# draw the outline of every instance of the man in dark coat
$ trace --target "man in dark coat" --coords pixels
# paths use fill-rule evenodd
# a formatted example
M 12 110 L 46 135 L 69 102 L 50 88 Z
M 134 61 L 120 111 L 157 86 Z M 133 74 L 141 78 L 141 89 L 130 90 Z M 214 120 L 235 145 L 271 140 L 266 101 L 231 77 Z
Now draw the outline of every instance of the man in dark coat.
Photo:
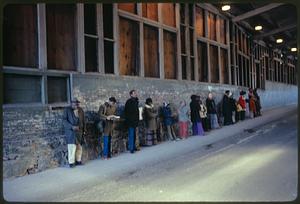
M 253 92 L 254 95 L 256 99 L 255 104 L 256 106 L 257 116 L 261 116 L 261 107 L 260 98 L 257 92 L 257 88 L 255 88 Z
M 81 145 L 83 139 L 83 135 L 85 130 L 84 115 L 83 111 L 79 106 L 80 101 L 76 98 L 71 101 L 71 106 L 67 107 L 64 112 L 63 119 L 63 123 L 65 131 L 66 140 L 68 145 L 68 159 L 69 165 L 72 169 L 75 165 L 81 165 L 82 148 Z
M 222 110 L 224 118 L 224 125 L 229 125 L 233 124 L 232 117 L 232 104 L 230 98 L 230 92 L 231 91 L 227 90 L 224 95 L 223 99 Z
M 130 99 L 127 100 L 125 105 L 124 114 L 125 118 L 125 122 L 128 128 L 128 148 L 131 153 L 135 153 L 134 152 L 136 149 L 135 145 L 136 141 L 135 140 L 139 138 L 136 138 L 136 128 L 138 127 L 139 119 L 139 108 L 138 106 L 139 102 L 137 96 L 137 94 L 135 90 L 131 90 L 129 93 L 130 95 Z

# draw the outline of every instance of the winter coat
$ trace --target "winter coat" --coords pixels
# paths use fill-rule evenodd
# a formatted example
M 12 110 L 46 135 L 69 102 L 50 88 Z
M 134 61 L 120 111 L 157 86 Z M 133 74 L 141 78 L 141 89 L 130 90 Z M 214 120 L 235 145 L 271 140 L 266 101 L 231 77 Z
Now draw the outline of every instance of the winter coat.
M 216 105 L 214 100 L 212 99 L 207 98 L 206 101 L 207 113 L 210 114 L 215 114 L 217 113 L 216 109 Z
M 82 108 L 80 107 L 78 107 L 79 124 L 79 130 L 77 135 L 76 133 L 76 144 L 82 144 L 83 140 L 84 133 L 86 130 L 86 126 L 84 112 Z
M 149 130 L 156 130 L 157 128 L 156 119 L 157 115 L 157 111 L 155 110 L 153 105 L 150 105 L 152 106 L 146 104 L 144 108 L 143 109 L 143 118 L 145 122 L 145 127 Z
M 63 116 L 63 125 L 64 127 L 66 140 L 67 144 L 76 144 L 76 134 L 79 134 L 78 131 L 73 130 L 73 126 L 79 126 L 79 117 L 76 117 L 73 109 L 71 108 L 73 107 L 68 107 L 66 108 L 65 108 Z
M 230 98 L 228 96 L 224 95 L 223 100 L 222 108 L 223 114 L 224 117 L 228 115 L 232 115 L 232 104 Z
M 246 102 L 244 98 L 242 97 L 244 96 L 240 96 L 239 99 L 238 104 L 240 104 L 243 110 L 246 110 Z
M 168 105 L 163 107 L 162 110 L 162 112 L 164 124 L 166 126 L 172 125 L 174 122 L 172 115 L 172 113 L 170 105 L 168 103 Z
M 251 97 L 249 100 L 249 110 L 252 112 L 256 113 L 256 106 L 254 97 Z
M 198 101 L 193 100 L 193 102 L 192 100 L 190 104 L 191 116 L 191 122 L 195 123 L 196 122 L 201 122 L 200 113 L 199 114 L 200 109 L 200 105 Z
M 114 128 L 114 124 L 113 120 L 107 120 L 107 116 L 114 115 L 116 115 L 117 111 L 117 109 L 116 105 L 106 105 L 104 104 L 99 107 L 98 115 L 99 114 L 100 119 L 105 121 L 104 125 L 104 129 L 103 134 L 105 136 L 112 136 L 112 133 Z
M 205 105 L 204 104 L 200 104 L 200 118 L 207 118 L 207 109 Z
M 189 113 L 189 107 L 187 105 L 183 105 L 185 106 L 179 108 L 178 111 L 178 120 L 181 122 L 185 122 L 189 121 L 188 115 Z
M 136 128 L 138 126 L 139 120 L 139 109 L 138 104 L 139 102 L 137 98 L 133 98 L 133 97 L 126 101 L 124 112 L 125 120 L 126 125 L 129 127 Z

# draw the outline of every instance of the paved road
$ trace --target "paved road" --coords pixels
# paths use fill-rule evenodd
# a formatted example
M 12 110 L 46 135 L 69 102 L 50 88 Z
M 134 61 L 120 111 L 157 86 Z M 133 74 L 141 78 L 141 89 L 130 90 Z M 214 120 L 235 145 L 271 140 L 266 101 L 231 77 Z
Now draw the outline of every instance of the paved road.
M 197 151 L 189 152 L 183 155 L 177 155 L 172 159 L 167 160 L 144 166 L 137 166 L 134 170 L 126 171 L 122 174 L 111 177 L 101 181 L 94 185 L 77 192 L 66 195 L 58 200 L 69 201 L 289 201 L 297 198 L 298 164 L 297 125 L 297 117 L 296 113 L 286 118 L 270 123 L 256 129 L 250 130 L 247 137 L 242 139 L 235 143 L 217 150 L 204 156 L 202 151 Z

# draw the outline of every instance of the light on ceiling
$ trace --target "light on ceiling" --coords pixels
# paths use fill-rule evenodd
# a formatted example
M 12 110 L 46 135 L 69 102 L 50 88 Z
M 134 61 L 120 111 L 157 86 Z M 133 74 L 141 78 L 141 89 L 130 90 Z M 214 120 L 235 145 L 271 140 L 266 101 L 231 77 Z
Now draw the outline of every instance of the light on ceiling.
M 276 43 L 282 43 L 283 41 L 283 39 L 278 39 L 277 38 Z
M 222 11 L 226 11 L 230 10 L 230 5 L 226 5 L 222 6 Z
M 257 31 L 262 30 L 262 26 L 258 25 L 259 26 L 255 26 L 255 30 Z
M 292 53 L 293 52 L 296 52 L 298 50 L 296 49 L 298 48 L 295 47 L 291 48 Z

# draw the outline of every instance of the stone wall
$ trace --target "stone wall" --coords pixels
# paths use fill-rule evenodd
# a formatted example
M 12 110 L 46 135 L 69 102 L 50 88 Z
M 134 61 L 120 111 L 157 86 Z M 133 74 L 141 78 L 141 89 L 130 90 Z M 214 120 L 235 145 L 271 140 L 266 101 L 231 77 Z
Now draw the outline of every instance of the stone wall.
M 39 107 L 33 106 L 31 107 L 3 107 L 3 177 L 5 178 L 24 175 L 67 164 L 67 149 L 64 137 L 62 121 L 63 108 Z M 86 139 L 88 143 L 84 146 L 83 157 L 83 162 L 99 157 L 101 151 L 101 147 L 99 139 L 99 134 L 95 129 L 94 122 L 99 106 L 111 96 L 115 96 L 120 105 L 124 105 L 129 96 L 128 92 L 132 89 L 137 89 L 141 105 L 143 105 L 147 97 L 151 97 L 156 105 L 161 105 L 163 101 L 167 101 L 174 102 L 177 106 L 180 101 L 184 99 L 189 103 L 191 94 L 199 94 L 204 100 L 210 90 L 215 94 L 218 103 L 227 89 L 232 91 L 237 98 L 240 90 L 244 88 L 228 85 L 210 84 L 186 81 L 167 80 L 133 77 L 120 77 L 107 75 L 103 76 L 74 74 L 72 78 L 72 92 L 73 96 L 78 97 L 86 114 L 88 133 Z M 269 108 L 274 106 L 278 106 L 290 103 L 297 103 L 298 97 L 298 88 L 294 86 L 277 83 L 267 82 L 265 91 L 259 90 L 263 108 Z M 124 152 L 126 149 L 127 137 L 127 133 L 123 125 L 118 125 L 115 130 L 116 136 L 112 141 L 112 147 L 114 155 Z M 142 123 L 138 134 L 142 137 Z

